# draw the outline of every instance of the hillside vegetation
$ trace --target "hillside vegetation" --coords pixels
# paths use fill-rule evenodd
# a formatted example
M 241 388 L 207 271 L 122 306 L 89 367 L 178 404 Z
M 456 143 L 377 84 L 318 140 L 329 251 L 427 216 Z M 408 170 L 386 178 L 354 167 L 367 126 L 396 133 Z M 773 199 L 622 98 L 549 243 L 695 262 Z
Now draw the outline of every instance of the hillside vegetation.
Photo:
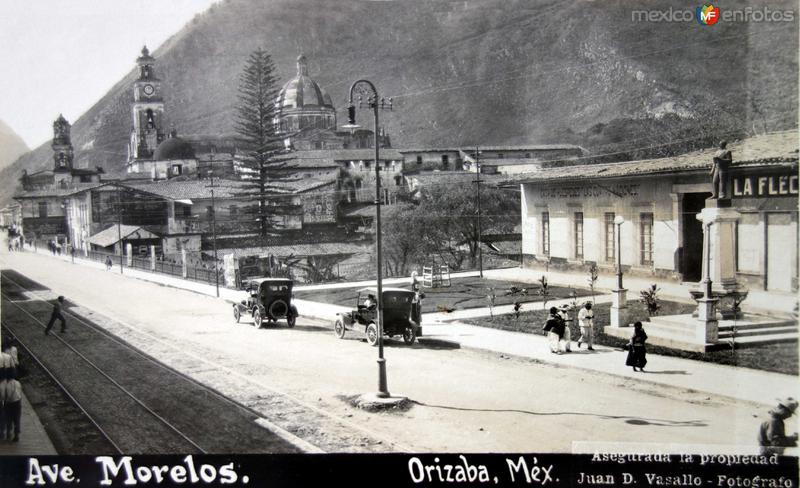
M 717 136 L 706 133 L 728 132 L 735 135 L 796 127 L 798 23 L 722 23 L 707 27 L 696 23 L 652 23 L 631 21 L 631 8 L 643 8 L 621 0 L 597 2 L 559 2 L 555 0 L 422 0 L 388 1 L 338 0 L 334 3 L 323 0 L 225 0 L 194 19 L 155 52 L 158 76 L 163 80 L 168 122 L 182 134 L 232 134 L 238 78 L 249 52 L 260 46 L 272 54 L 283 81 L 295 75 L 295 59 L 302 51 L 309 58 L 309 72 L 331 95 L 342 123 L 349 84 L 361 77 L 374 81 L 383 96 L 394 97 L 394 112 L 381 114 L 394 145 L 508 144 L 569 142 L 579 144 L 595 152 L 623 152 L 620 157 L 650 155 L 639 148 L 700 137 L 701 146 Z M 136 51 L 131 53 L 131 71 L 74 124 L 73 137 L 78 167 L 102 166 L 111 174 L 122 170 L 129 131 Z M 23 168 L 33 171 L 50 166 L 50 145 L 42 145 L 0 173 L 0 195 L 8 199 Z M 687 8 L 684 2 L 666 1 L 648 4 L 650 9 Z M 772 2 L 770 9 L 795 8 L 792 2 Z M 747 5 L 743 2 L 726 2 L 727 9 Z M 372 120 L 365 111 L 361 116 L 368 127 Z

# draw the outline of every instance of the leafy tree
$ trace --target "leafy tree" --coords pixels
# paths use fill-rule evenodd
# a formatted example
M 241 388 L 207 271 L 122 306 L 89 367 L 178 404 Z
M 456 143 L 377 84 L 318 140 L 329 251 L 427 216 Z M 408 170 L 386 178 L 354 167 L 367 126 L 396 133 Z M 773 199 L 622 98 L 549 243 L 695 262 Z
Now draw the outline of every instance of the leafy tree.
M 660 303 L 660 299 L 657 294 L 660 290 L 655 283 L 650 286 L 650 287 L 640 291 L 641 301 L 645 304 L 649 316 L 653 316 L 658 314 L 658 312 L 661 307 Z
M 519 198 L 516 194 L 498 189 L 487 185 L 481 189 L 481 222 L 479 231 L 476 187 L 472 184 L 446 184 L 423 188 L 418 209 L 419 224 L 424 226 L 423 242 L 427 255 L 437 255 L 453 269 L 458 269 L 462 267 L 465 256 L 469 258 L 471 268 L 476 267 L 481 236 L 511 232 L 520 221 Z
M 384 265 L 384 274 L 390 276 L 406 276 L 417 263 L 424 262 L 425 256 L 423 247 L 421 243 L 424 239 L 424 228 L 419 224 L 418 217 L 419 209 L 413 205 L 382 206 L 382 249 Z
M 588 271 L 587 281 L 591 291 L 593 305 L 595 301 L 595 288 L 599 277 L 598 274 L 598 269 L 595 263 L 592 263 L 589 268 Z
M 244 179 L 247 183 L 237 197 L 251 204 L 244 207 L 242 211 L 254 215 L 259 223 L 259 232 L 262 237 L 266 237 L 269 230 L 278 226 L 279 216 L 286 213 L 286 208 L 272 202 L 281 202 L 281 199 L 270 201 L 270 197 L 280 188 L 274 184 L 281 179 L 274 170 L 284 166 L 287 152 L 283 144 L 283 136 L 278 133 L 274 120 L 277 114 L 274 101 L 279 93 L 278 82 L 273 61 L 263 49 L 259 48 L 250 55 L 240 77 L 236 125 L 237 139 L 242 151 L 240 163 L 249 177 Z
M 543 309 L 547 309 L 547 303 L 549 299 L 550 292 L 548 282 L 546 276 L 542 275 L 539 280 L 540 286 L 538 293 L 542 298 L 543 302 Z

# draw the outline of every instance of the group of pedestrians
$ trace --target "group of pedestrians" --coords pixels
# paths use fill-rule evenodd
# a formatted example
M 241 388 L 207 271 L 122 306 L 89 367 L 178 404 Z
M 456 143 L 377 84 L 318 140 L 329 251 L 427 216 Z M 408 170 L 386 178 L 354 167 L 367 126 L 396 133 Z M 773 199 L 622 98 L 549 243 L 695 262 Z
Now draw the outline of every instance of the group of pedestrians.
M 63 248 L 61 243 L 57 241 L 52 240 L 48 240 L 48 248 L 53 255 L 60 255 L 62 254 L 62 250 Z
M 21 412 L 22 386 L 18 379 L 19 366 L 17 348 L 8 342 L 2 348 L 0 355 L 0 441 L 9 440 L 13 442 L 18 442 L 21 429 Z
M 549 316 L 542 330 L 547 334 L 550 351 L 555 354 L 571 353 L 571 332 L 569 326 L 571 319 L 569 315 L 570 305 L 565 305 L 561 307 L 550 307 Z M 628 354 L 625 365 L 633 367 L 634 371 L 644 372 L 644 367 L 647 363 L 646 354 L 646 345 L 647 335 L 644 330 L 642 323 L 637 321 L 634 325 L 634 332 L 627 346 Z M 577 342 L 577 348 L 580 349 L 582 345 L 586 344 L 588 350 L 593 351 L 594 335 L 594 313 L 591 302 L 586 302 L 580 309 L 578 313 L 578 319 L 581 335 Z
M 571 331 L 569 327 L 570 318 L 569 313 L 570 308 L 569 305 L 565 305 L 560 308 L 554 307 L 550 307 L 550 315 L 545 323 L 543 330 L 547 335 L 550 349 L 552 353 L 557 354 L 568 353 L 572 352 L 571 345 Z M 594 350 L 593 345 L 594 338 L 593 327 L 594 312 L 592 310 L 592 302 L 586 302 L 579 312 L 578 317 L 581 335 L 577 342 L 578 350 L 582 344 L 586 344 L 588 350 Z

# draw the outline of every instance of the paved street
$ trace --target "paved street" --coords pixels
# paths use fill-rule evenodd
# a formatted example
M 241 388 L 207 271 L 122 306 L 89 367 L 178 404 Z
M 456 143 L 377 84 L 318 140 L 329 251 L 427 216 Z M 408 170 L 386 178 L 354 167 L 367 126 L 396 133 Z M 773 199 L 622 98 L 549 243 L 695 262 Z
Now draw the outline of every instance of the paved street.
M 627 378 L 475 350 L 455 348 L 451 343 L 429 340 L 410 348 L 398 343 L 386 344 L 390 392 L 407 396 L 416 403 L 408 412 L 377 414 L 354 410 L 343 398 L 375 390 L 377 378 L 377 350 L 358 340 L 337 340 L 328 322 L 303 318 L 293 330 L 284 325 L 258 330 L 245 323 L 235 325 L 227 301 L 133 279 L 115 273 L 28 253 L 3 254 L 2 268 L 12 268 L 53 290 L 36 293 L 64 294 L 86 314 L 154 357 L 240 401 L 251 402 L 260 395 L 276 393 L 330 416 L 332 424 L 337 422 L 385 440 L 390 449 L 425 451 L 572 451 L 574 442 L 650 442 L 675 446 L 691 444 L 698 451 L 721 450 L 727 452 L 752 448 L 763 406 L 643 382 Z M 303 418 L 293 418 L 287 411 L 284 427 L 302 437 Z

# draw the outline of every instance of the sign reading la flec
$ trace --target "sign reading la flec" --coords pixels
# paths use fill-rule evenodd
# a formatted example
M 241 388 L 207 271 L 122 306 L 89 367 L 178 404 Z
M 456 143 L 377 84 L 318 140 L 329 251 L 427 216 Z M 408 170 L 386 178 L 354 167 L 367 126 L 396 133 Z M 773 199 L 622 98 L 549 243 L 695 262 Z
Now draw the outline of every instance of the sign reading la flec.
M 798 195 L 798 174 L 789 174 L 791 175 L 743 176 L 736 176 L 732 178 L 733 182 L 733 197 L 776 197 Z

